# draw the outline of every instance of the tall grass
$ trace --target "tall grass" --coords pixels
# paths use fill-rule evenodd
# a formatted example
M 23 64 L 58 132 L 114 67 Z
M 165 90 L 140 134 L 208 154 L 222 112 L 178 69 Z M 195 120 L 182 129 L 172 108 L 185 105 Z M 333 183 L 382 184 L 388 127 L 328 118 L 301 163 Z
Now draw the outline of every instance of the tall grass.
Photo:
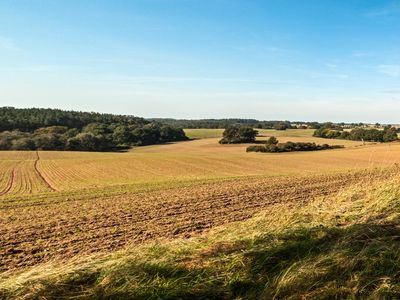
M 214 229 L 207 234 L 196 238 L 171 241 L 161 241 L 138 247 L 132 246 L 123 251 L 104 257 L 89 257 L 76 259 L 67 263 L 55 262 L 19 272 L 0 275 L 0 298 L 47 299 L 102 299 L 107 298 L 122 299 L 284 299 L 385 298 L 400 298 L 400 176 L 396 178 L 362 182 L 333 196 L 319 198 L 305 205 L 292 206 L 279 204 L 249 220 Z

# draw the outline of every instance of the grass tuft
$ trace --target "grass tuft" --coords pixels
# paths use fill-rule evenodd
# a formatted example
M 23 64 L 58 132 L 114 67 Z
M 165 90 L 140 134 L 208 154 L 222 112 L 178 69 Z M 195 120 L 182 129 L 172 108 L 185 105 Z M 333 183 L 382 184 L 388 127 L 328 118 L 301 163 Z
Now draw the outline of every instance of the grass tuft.
M 331 196 L 321 197 L 309 203 L 298 206 L 279 204 L 249 220 L 217 228 L 205 235 L 193 238 L 159 242 L 127 249 L 105 257 L 94 257 L 73 261 L 66 264 L 56 263 L 43 265 L 17 273 L 7 273 L 0 275 L 0 298 L 9 299 L 64 299 L 68 298 L 85 299 L 273 299 L 400 298 L 400 176 L 393 178 L 364 182 Z

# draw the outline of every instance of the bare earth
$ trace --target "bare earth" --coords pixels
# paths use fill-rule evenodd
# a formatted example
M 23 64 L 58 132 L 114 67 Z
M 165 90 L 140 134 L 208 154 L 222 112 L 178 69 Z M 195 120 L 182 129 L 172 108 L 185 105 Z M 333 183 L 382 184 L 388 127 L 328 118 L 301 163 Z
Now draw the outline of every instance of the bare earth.
M 0 225 L 2 229 L 0 245 L 0 262 L 3 270 L 23 267 L 54 259 L 65 259 L 78 254 L 107 252 L 119 249 L 128 244 L 139 243 L 152 239 L 180 235 L 187 236 L 204 231 L 211 227 L 248 218 L 271 205 L 278 203 L 290 203 L 297 205 L 307 202 L 316 197 L 336 193 L 342 188 L 363 180 L 367 182 L 374 177 L 390 176 L 390 174 L 376 171 L 341 174 L 297 177 L 242 179 L 203 184 L 195 186 L 160 190 L 144 193 L 123 194 L 93 199 L 69 199 L 54 201 L 49 200 L 4 202 L 0 209 Z
M 136 148 L 126 153 L 107 153 L 32 151 L 0 151 L 0 270 L 12 270 L 55 259 L 67 259 L 76 255 L 95 253 L 107 253 L 133 243 L 141 243 L 158 238 L 172 238 L 178 236 L 188 236 L 204 231 L 211 227 L 248 218 L 274 204 L 283 203 L 298 205 L 320 196 L 336 193 L 345 187 L 360 181 L 368 182 L 371 178 L 390 176 L 391 172 L 383 172 L 374 167 L 386 168 L 400 162 L 400 143 L 374 144 L 363 145 L 359 142 L 321 139 L 311 137 L 312 131 L 300 130 L 281 132 L 263 130 L 261 140 L 278 133 L 281 141 L 310 141 L 318 143 L 345 144 L 345 149 L 311 152 L 271 154 L 245 152 L 247 145 L 219 145 L 217 137 L 207 138 L 172 144 Z M 205 137 L 219 133 L 215 131 L 195 130 L 191 134 Z

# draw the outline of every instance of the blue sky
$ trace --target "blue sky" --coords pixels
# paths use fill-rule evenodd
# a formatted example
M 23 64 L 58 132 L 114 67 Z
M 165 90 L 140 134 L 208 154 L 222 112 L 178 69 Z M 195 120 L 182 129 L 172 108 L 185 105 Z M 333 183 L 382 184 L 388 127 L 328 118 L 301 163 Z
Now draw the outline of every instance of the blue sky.
M 356 0 L 212 0 L 116 0 L 110 1 L 74 0 L 1 0 L 0 5 L 0 106 L 43 107 L 131 114 L 147 117 L 204 118 L 238 117 L 243 118 L 336 121 L 352 121 L 400 123 L 400 1 Z

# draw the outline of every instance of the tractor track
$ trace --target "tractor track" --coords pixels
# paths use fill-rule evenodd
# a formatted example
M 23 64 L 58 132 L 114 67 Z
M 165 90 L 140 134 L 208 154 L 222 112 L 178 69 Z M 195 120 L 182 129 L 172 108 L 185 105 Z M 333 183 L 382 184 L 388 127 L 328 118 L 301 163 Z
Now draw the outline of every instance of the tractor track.
M 48 188 L 52 191 L 57 191 L 46 179 L 38 168 L 38 164 L 40 160 L 39 152 L 37 150 L 36 153 L 36 158 L 34 162 L 34 169 L 36 173 L 41 179 L 42 181 L 45 185 Z

